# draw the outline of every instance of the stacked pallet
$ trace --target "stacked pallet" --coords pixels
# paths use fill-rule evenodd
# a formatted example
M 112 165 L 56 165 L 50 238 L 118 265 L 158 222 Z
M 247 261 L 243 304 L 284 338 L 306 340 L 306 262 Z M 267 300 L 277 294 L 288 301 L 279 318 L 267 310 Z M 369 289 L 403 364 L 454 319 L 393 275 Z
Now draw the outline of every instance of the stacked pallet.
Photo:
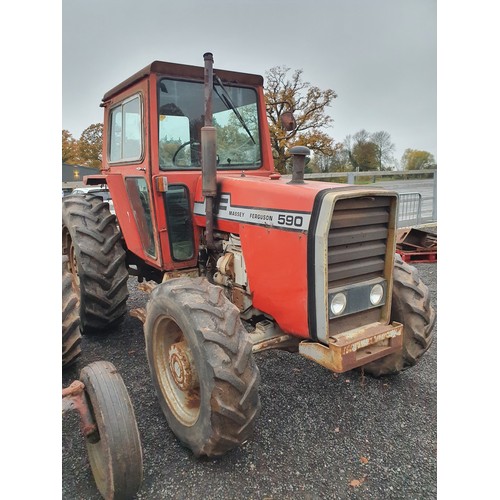
M 412 228 L 398 229 L 396 244 L 396 251 L 406 263 L 414 263 L 437 262 L 437 234 L 422 229 Z

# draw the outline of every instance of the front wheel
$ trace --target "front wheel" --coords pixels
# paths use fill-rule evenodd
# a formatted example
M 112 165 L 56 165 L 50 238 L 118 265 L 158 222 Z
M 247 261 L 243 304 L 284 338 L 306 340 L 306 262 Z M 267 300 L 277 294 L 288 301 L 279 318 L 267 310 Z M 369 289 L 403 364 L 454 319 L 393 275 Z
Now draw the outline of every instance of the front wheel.
M 80 380 L 85 386 L 85 393 L 88 399 L 98 430 L 97 436 L 89 436 L 86 440 L 87 450 L 92 472 L 99 491 L 106 500 L 123 500 L 132 498 L 139 491 L 143 477 L 143 464 L 141 443 L 134 412 L 127 390 L 122 378 L 112 363 L 105 361 L 98 361 L 88 365 L 81 370 Z
M 393 293 L 391 311 L 391 320 L 396 321 L 403 324 L 403 346 L 401 351 L 376 360 L 362 367 L 365 372 L 376 377 L 398 373 L 415 365 L 432 344 L 433 338 L 433 329 L 436 318 L 436 314 L 430 302 L 430 297 L 428 288 L 421 280 L 416 269 L 403 261 L 399 254 L 395 254 L 395 261 L 393 283 Z
M 147 355 L 153 382 L 162 409 L 173 432 L 183 444 L 191 449 L 196 456 L 216 456 L 221 455 L 245 442 L 252 434 L 255 421 L 260 411 L 258 388 L 260 374 L 252 355 L 252 346 L 239 317 L 239 311 L 225 296 L 221 288 L 211 284 L 204 278 L 177 278 L 161 284 L 154 289 L 147 307 L 146 319 L 144 327 Z

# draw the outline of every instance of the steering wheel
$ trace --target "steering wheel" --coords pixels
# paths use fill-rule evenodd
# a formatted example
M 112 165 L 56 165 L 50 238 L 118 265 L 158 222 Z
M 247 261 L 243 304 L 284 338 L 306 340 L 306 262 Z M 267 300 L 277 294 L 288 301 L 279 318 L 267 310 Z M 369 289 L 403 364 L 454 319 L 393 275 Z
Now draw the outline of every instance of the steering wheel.
M 182 166 L 176 164 L 176 158 L 178 155 L 186 146 L 191 145 L 198 145 L 199 147 L 199 143 L 192 140 L 191 140 L 182 144 L 179 147 L 175 152 L 172 158 L 172 162 L 174 166 Z

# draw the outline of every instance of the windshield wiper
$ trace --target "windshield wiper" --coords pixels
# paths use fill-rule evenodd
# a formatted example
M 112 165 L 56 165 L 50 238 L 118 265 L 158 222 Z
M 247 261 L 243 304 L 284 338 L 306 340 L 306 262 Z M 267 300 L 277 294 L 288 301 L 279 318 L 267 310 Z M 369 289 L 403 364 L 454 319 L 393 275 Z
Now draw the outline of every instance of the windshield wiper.
M 222 101 L 226 106 L 227 108 L 232 110 L 249 136 L 252 141 L 255 146 L 256 142 L 253 137 L 243 118 L 235 106 L 228 92 L 222 83 L 219 77 L 214 73 L 214 90 Z M 222 95 L 219 93 L 215 85 L 215 80 L 221 88 L 223 92 Z

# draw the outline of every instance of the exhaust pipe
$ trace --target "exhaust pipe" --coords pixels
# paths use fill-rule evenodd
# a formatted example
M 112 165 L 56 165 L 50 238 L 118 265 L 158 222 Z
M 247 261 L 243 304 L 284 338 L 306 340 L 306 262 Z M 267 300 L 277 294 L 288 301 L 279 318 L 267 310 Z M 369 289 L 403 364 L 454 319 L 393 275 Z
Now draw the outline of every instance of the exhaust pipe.
M 213 236 L 214 226 L 213 210 L 214 200 L 217 194 L 216 167 L 216 130 L 213 126 L 213 106 L 212 102 L 213 88 L 213 54 L 208 52 L 203 55 L 204 59 L 204 82 L 205 104 L 205 112 L 204 125 L 201 130 L 202 166 L 202 193 L 205 197 L 206 213 L 206 234 L 207 248 L 214 249 L 214 240 Z
M 294 146 L 289 151 L 293 157 L 292 162 L 292 179 L 286 184 L 305 184 L 304 176 L 306 156 L 310 155 L 310 149 L 304 146 Z

